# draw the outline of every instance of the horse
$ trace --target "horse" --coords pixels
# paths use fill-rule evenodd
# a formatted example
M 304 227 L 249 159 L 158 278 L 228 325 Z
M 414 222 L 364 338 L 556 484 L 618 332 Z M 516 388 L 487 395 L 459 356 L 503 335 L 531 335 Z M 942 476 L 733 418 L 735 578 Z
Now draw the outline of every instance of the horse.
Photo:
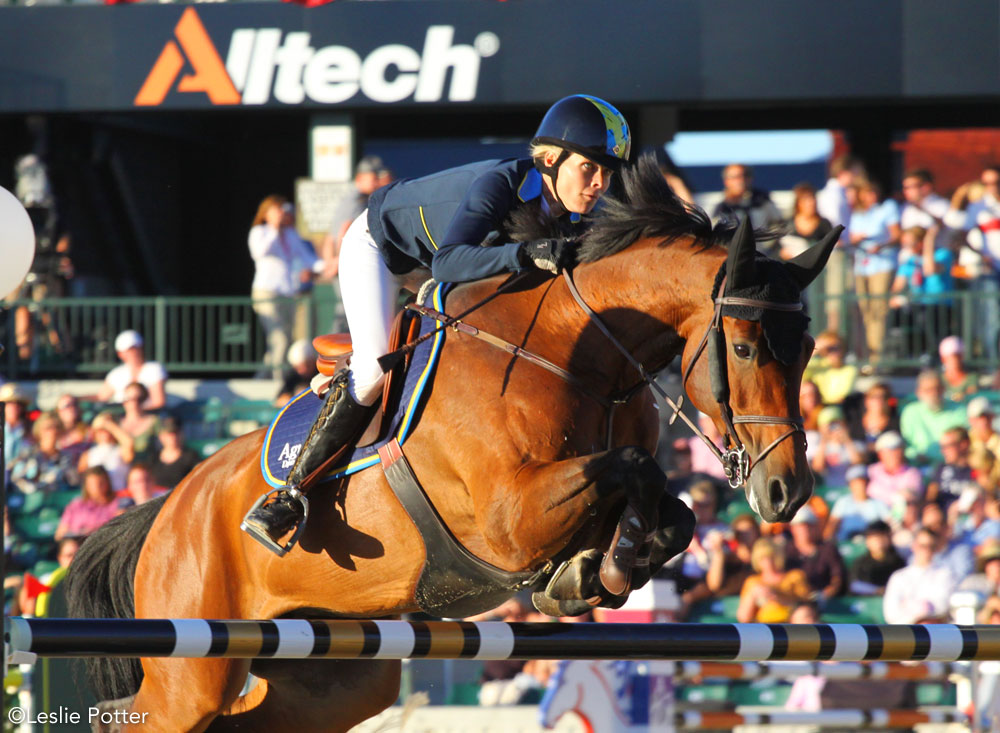
M 813 489 L 797 402 L 801 375 L 813 345 L 798 307 L 800 292 L 823 266 L 836 237 L 783 264 L 757 256 L 753 231 L 714 226 L 703 211 L 680 202 L 648 158 L 622 173 L 622 194 L 611 197 L 579 244 L 571 278 L 540 273 L 497 295 L 501 276 L 455 287 L 445 307 L 454 314 L 489 300 L 463 320 L 562 369 L 561 375 L 453 328 L 444 340 L 432 388 L 404 451 L 439 517 L 464 549 L 502 572 L 529 574 L 536 605 L 552 614 L 620 604 L 670 557 L 686 548 L 694 529 L 693 515 L 682 502 L 664 491 L 666 477 L 653 458 L 659 430 L 657 403 L 644 381 L 681 354 L 689 400 L 714 420 L 731 443 L 724 455 L 734 485 L 744 484 L 754 509 L 767 521 L 788 521 Z M 279 559 L 239 530 L 240 519 L 268 487 L 258 469 L 263 430 L 235 439 L 196 467 L 172 492 L 118 517 L 88 538 L 73 564 L 68 583 L 71 615 L 78 617 L 248 619 L 344 617 L 378 619 L 421 610 L 417 599 L 429 549 L 377 466 L 318 486 L 310 492 L 311 512 L 297 547 Z M 327 660 L 146 658 L 94 660 L 90 675 L 99 698 L 144 717 L 144 731 L 346 730 L 396 702 L 401 663 L 383 659 Z M 596 576 L 600 559 L 629 544 L 627 533 L 637 526 L 642 534 L 622 593 L 611 593 Z M 494 595 L 474 596 L 467 613 L 497 606 Z M 242 694 L 249 672 L 257 678 L 256 687 Z M 779 311 L 760 309 L 777 300 Z

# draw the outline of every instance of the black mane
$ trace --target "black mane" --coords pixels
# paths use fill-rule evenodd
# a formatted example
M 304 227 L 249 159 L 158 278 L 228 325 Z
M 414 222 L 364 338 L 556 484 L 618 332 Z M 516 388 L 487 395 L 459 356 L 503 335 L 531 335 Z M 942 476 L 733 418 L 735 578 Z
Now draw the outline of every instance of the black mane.
M 622 194 L 605 196 L 591 220 L 591 226 L 581 238 L 577 251 L 578 262 L 592 262 L 624 250 L 637 240 L 645 238 L 659 238 L 666 244 L 682 236 L 693 236 L 706 246 L 728 243 L 734 230 L 730 225 L 713 225 L 709 217 L 701 208 L 685 202 L 676 195 L 664 178 L 652 154 L 643 154 L 634 165 L 624 167 L 621 176 Z

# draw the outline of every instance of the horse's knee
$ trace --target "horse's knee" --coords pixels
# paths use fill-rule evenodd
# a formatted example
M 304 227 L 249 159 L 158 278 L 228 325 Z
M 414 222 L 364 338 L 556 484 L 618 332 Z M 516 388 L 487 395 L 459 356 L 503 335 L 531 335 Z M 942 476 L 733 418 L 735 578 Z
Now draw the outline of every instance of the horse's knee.
M 619 456 L 622 466 L 622 475 L 627 501 L 648 517 L 654 515 L 660 502 L 666 482 L 666 476 L 651 454 L 646 449 L 636 446 L 627 446 L 620 450 Z

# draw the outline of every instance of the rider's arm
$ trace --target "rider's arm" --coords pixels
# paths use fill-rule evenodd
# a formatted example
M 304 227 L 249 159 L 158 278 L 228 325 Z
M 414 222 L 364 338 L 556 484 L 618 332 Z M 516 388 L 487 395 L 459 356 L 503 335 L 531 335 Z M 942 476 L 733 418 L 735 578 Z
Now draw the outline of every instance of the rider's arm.
M 520 243 L 505 243 L 498 246 L 479 246 L 489 233 L 498 229 L 508 214 L 516 194 L 502 170 L 497 169 L 482 175 L 473 182 L 466 197 L 459 206 L 432 259 L 432 276 L 440 282 L 462 282 L 480 279 L 502 272 L 522 269 L 518 257 Z

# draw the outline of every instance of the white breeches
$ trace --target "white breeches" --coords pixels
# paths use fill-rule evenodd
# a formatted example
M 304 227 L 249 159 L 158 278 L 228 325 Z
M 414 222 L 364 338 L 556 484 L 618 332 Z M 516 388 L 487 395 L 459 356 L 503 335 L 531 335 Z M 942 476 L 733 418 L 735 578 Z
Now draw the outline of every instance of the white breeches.
M 385 376 L 376 360 L 387 352 L 390 333 L 403 280 L 389 271 L 368 229 L 366 210 L 354 221 L 345 234 L 341 246 L 339 264 L 339 279 L 344 309 L 353 345 L 349 390 L 353 398 L 361 404 L 372 405 L 378 398 Z

